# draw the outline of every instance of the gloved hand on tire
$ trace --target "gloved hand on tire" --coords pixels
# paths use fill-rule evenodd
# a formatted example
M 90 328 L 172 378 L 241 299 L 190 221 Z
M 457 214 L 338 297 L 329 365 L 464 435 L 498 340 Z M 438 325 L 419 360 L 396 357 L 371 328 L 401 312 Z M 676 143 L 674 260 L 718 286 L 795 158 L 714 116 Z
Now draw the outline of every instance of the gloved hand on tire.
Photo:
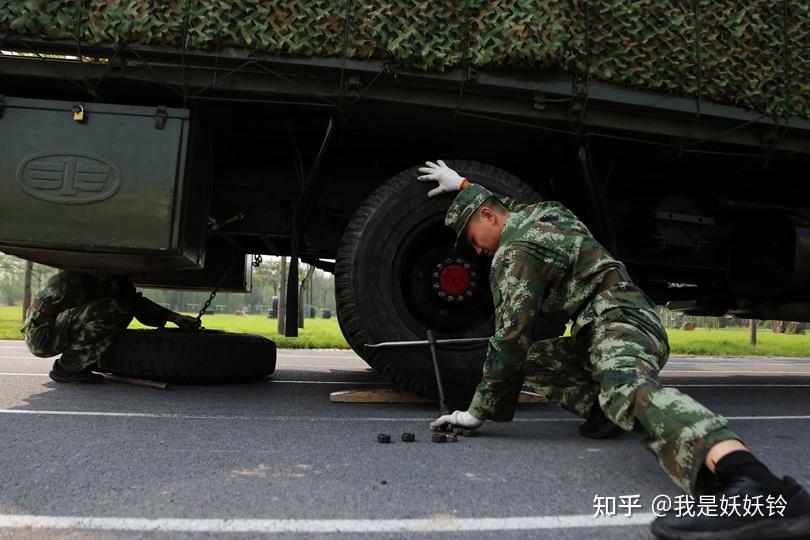
M 439 186 L 428 192 L 428 197 L 433 197 L 442 193 L 453 192 L 461 190 L 468 181 L 467 179 L 461 176 L 455 171 L 447 166 L 442 160 L 437 160 L 437 163 L 426 161 L 425 166 L 418 169 L 422 175 L 417 178 L 420 181 L 437 181 Z
M 201 320 L 198 318 L 175 313 L 171 318 L 170 316 L 169 321 L 173 322 L 178 328 L 185 331 L 189 331 L 198 330 L 201 325 Z
M 457 427 L 467 429 L 477 429 L 485 420 L 476 417 L 465 411 L 456 410 L 452 414 L 440 416 L 439 418 L 430 424 L 431 429 L 435 431 L 443 430 L 448 427 L 452 428 Z

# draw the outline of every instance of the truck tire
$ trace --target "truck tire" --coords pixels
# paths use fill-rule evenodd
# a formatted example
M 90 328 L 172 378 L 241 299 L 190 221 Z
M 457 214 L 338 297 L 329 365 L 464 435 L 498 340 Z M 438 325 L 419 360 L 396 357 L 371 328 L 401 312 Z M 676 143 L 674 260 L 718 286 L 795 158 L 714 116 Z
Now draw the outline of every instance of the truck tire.
M 364 345 L 383 342 L 424 340 L 428 329 L 433 329 L 438 338 L 487 337 L 494 332 L 493 305 L 488 283 L 490 259 L 479 256 L 462 241 L 454 251 L 455 236 L 444 224 L 444 215 L 455 194 L 445 194 L 429 199 L 426 192 L 435 185 L 416 181 L 417 171 L 415 167 L 396 175 L 377 188 L 359 207 L 346 228 L 337 253 L 335 275 L 338 322 L 350 346 L 374 369 L 395 385 L 428 397 L 437 397 L 437 389 L 429 350 L 426 346 L 371 349 Z M 479 382 L 487 343 L 442 346 L 437 353 L 447 397 L 456 400 L 468 400 Z M 487 164 L 457 160 L 447 164 L 462 175 L 498 193 L 525 202 L 537 202 L 541 197 L 517 177 Z
M 276 347 L 274 342 L 261 336 L 249 334 L 239 334 L 205 330 L 194 332 L 186 332 L 169 329 L 151 330 L 125 330 L 115 341 L 111 349 L 102 361 L 102 370 L 119 375 L 144 378 L 177 383 L 209 383 L 232 382 L 262 378 L 274 372 L 276 360 Z

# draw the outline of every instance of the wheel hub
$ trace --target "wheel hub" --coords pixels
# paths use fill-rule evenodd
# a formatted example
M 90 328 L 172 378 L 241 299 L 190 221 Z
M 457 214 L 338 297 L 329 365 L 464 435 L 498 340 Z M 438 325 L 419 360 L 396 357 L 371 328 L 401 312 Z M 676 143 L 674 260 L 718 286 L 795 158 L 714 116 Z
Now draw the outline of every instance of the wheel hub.
M 461 258 L 447 258 L 436 265 L 433 274 L 433 288 L 439 298 L 450 303 L 462 302 L 473 296 L 477 287 L 476 278 L 477 274 L 470 263 Z

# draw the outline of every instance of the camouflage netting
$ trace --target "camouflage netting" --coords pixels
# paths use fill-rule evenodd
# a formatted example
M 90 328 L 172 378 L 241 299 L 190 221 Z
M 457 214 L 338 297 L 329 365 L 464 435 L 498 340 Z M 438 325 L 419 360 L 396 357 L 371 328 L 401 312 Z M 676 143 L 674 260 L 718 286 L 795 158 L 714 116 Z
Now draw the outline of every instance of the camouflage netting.
M 774 116 L 798 115 L 810 119 L 810 3 L 805 0 L 479 0 L 438 2 L 434 0 L 301 0 L 293 1 L 249 0 L 0 0 L 0 33 L 21 34 L 61 40 L 75 40 L 77 33 L 84 45 L 125 43 L 149 45 L 203 49 L 239 48 L 281 55 L 382 59 L 404 68 L 441 71 L 462 65 L 491 68 L 537 69 L 551 66 L 636 89 L 655 90 L 740 106 Z

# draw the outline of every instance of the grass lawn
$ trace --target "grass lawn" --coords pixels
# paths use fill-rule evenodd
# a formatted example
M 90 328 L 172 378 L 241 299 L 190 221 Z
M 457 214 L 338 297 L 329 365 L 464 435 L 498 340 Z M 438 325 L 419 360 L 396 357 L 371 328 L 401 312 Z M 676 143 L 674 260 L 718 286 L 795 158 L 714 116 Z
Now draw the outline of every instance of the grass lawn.
M 748 355 L 771 356 L 800 357 L 810 357 L 810 334 L 798 335 L 776 334 L 769 330 L 758 329 L 757 336 L 757 345 L 748 345 L 748 328 L 714 329 L 697 328 L 693 331 L 685 331 L 678 329 L 671 329 L 667 330 L 673 354 L 716 356 L 744 356 Z
M 348 345 L 342 335 L 336 318 L 326 319 L 305 319 L 305 329 L 299 329 L 299 338 L 288 338 L 277 334 L 277 320 L 258 315 L 239 316 L 227 314 L 217 314 L 203 316 L 203 327 L 210 329 L 223 330 L 233 332 L 258 334 L 274 340 L 279 348 L 324 348 L 349 349 Z M 23 335 L 19 331 L 21 327 L 21 308 L 2 306 L 0 310 L 0 339 L 23 339 Z M 132 321 L 130 328 L 147 328 L 136 321 Z M 167 323 L 167 327 L 173 327 L 172 323 Z
M 23 335 L 19 332 L 22 326 L 21 317 L 21 307 L 17 306 L 8 307 L 4 306 L 0 308 L 0 339 L 23 339 Z
M 737 356 L 748 355 L 810 357 L 810 335 L 795 335 L 775 334 L 768 330 L 759 330 L 758 335 L 758 344 L 754 346 L 748 345 L 748 329 L 709 329 L 699 328 L 690 332 L 674 329 L 668 330 L 673 354 L 717 356 Z M 307 319 L 297 338 L 287 338 L 276 334 L 277 321 L 260 315 L 238 316 L 226 314 L 204 316 L 203 324 L 206 328 L 263 335 L 275 341 L 279 348 L 326 348 L 347 349 L 348 345 L 342 335 L 335 317 L 328 319 Z M 21 314 L 20 307 L 0 307 L 0 339 L 22 339 L 20 318 Z M 145 328 L 135 321 L 130 328 Z
M 292 338 L 281 336 L 277 333 L 277 319 L 270 319 L 261 315 L 254 315 L 238 316 L 230 314 L 216 314 L 214 315 L 205 315 L 202 320 L 204 328 L 232 332 L 258 334 L 273 340 L 279 348 L 311 348 L 348 349 L 349 347 L 340 330 L 336 316 L 329 319 L 305 319 L 303 330 L 299 328 L 298 337 Z M 130 328 L 148 328 L 135 321 L 130 324 Z M 166 326 L 173 327 L 170 322 Z

